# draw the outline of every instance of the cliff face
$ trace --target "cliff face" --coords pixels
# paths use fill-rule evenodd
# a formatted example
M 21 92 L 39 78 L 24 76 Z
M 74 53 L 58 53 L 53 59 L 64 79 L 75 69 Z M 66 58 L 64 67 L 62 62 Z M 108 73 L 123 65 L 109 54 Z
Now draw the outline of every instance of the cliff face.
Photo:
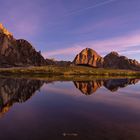
M 22 39 L 18 40 L 16 40 L 10 32 L 5 28 L 4 28 L 2 24 L 0 24 L 0 61 L 0 67 L 4 67 L 19 66 L 31 66 L 29 65 L 35 66 L 46 65 L 47 63 L 46 61 L 39 52 L 36 51 L 31 44 L 27 41 Z
M 86 65 L 94 67 L 102 67 L 103 65 L 103 58 L 97 54 L 98 53 L 93 50 L 89 48 L 85 48 L 87 49 L 82 50 L 75 58 L 73 62 L 75 65 Z
M 85 65 L 94 67 L 103 68 L 101 67 L 106 68 L 122 69 L 139 70 L 140 70 L 140 64 L 139 62 L 135 60 L 129 59 L 128 58 L 124 56 L 120 56 L 117 52 L 112 52 L 107 55 L 103 58 L 99 55 L 94 50 L 87 48 L 83 50 L 75 57 L 75 58 L 73 62 L 73 64 L 78 65 Z

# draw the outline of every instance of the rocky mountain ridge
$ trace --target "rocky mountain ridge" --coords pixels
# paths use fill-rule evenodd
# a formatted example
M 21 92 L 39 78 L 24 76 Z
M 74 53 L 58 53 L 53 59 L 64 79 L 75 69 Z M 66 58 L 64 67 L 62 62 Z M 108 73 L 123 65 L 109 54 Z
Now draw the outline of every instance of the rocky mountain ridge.
M 40 66 L 51 65 L 60 66 L 67 67 L 65 66 L 76 65 L 81 65 L 94 67 L 99 68 L 104 68 L 121 69 L 140 70 L 140 64 L 138 61 L 130 59 L 124 56 L 120 56 L 117 52 L 112 52 L 105 56 L 106 57 L 101 57 L 98 53 L 90 48 L 83 49 L 79 54 L 78 53 L 73 61 L 74 62 L 66 61 L 54 61 L 50 59 L 44 59 L 44 58 L 39 51 L 38 53 L 33 46 L 27 41 L 23 39 L 18 39 L 20 40 L 15 39 L 12 33 L 10 33 L 0 22 L 0 67 L 11 67 Z
M 87 49 L 82 50 L 79 54 L 78 53 L 73 61 L 73 64 L 76 65 L 83 65 L 99 68 L 104 68 L 121 69 L 125 69 L 136 70 L 140 70 L 140 63 L 137 61 L 132 59 L 128 59 L 128 58 L 124 56 L 120 56 L 117 52 L 112 52 L 108 54 L 104 57 L 102 57 L 95 51 L 90 48 L 85 48 Z

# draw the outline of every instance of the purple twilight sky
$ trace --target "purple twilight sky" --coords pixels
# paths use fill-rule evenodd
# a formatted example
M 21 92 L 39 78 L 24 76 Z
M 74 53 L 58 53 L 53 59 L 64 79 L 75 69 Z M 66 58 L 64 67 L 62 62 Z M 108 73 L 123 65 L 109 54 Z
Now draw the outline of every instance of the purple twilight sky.
M 140 0 L 2 0 L 0 6 L 0 21 L 17 39 L 22 38 L 28 40 L 37 50 L 41 50 L 42 53 L 45 58 L 54 58 L 60 60 L 73 60 L 74 56 L 84 48 L 88 47 L 93 49 L 97 51 L 100 55 L 104 56 L 111 51 L 118 51 L 121 55 L 125 55 L 130 58 L 136 59 L 140 61 Z

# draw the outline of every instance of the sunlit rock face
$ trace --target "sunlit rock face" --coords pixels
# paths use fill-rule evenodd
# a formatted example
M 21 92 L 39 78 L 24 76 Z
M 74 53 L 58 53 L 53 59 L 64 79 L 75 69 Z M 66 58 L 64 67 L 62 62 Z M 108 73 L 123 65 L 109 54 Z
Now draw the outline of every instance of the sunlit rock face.
M 89 48 L 85 48 L 87 49 L 82 50 L 75 58 L 73 62 L 75 65 L 85 65 L 95 67 L 102 67 L 103 65 L 103 58 L 97 54 L 98 53 L 93 50 Z
M 140 64 L 139 62 L 135 60 L 129 59 L 128 58 L 124 56 L 120 56 L 117 52 L 112 52 L 110 53 L 104 57 L 104 62 L 103 66 L 106 68 L 122 69 L 127 69 L 136 70 L 140 70 Z
M 35 66 L 46 65 L 47 63 L 45 59 L 44 59 L 40 53 L 39 51 L 38 53 L 28 41 L 22 39 L 18 40 L 16 40 L 10 32 L 5 28 L 4 28 L 2 24 L 0 24 L 0 61 L 0 67 L 4 67 L 21 66 Z
M 8 111 L 9 109 L 14 103 L 19 102 L 24 102 L 30 98 L 36 91 L 40 89 L 44 82 L 43 81 L 35 80 L 18 79 L 0 79 L 0 114 L 2 114 Z
M 0 22 L 0 33 L 5 34 L 7 36 L 12 37 L 13 36 L 12 33 L 10 33 Z
M 101 87 L 103 85 L 103 81 L 99 80 L 95 80 L 97 81 L 88 81 L 82 82 L 84 81 L 78 81 L 74 82 L 74 83 L 77 89 L 78 88 L 83 94 L 88 95 L 89 95 L 97 91 L 97 89 Z

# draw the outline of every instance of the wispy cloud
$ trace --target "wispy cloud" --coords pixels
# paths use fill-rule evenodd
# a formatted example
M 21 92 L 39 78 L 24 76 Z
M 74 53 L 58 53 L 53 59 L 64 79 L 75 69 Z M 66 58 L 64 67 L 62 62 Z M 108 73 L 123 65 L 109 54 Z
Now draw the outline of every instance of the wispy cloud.
M 122 30 L 128 26 L 130 24 L 134 22 L 137 22 L 137 17 L 132 17 L 130 14 L 128 18 L 128 16 L 122 16 L 120 15 L 118 16 L 105 18 L 96 20 L 94 19 L 90 20 L 90 22 L 88 21 L 83 24 L 79 26 L 75 29 L 71 31 L 74 35 L 81 34 L 83 35 L 87 33 L 97 33 L 103 31 L 109 31 L 109 32 L 111 31 L 112 33 L 112 29 L 114 31 L 118 30 Z M 131 18 L 131 22 L 130 23 L 129 18 Z
M 120 51 L 121 54 L 124 55 L 122 54 L 126 55 L 139 54 L 140 53 L 140 49 L 138 50 L 133 50 L 125 51 L 127 50 L 123 51 Z M 140 47 L 140 46 L 139 45 L 139 47 Z
M 60 21 L 60 23 L 64 20 L 65 20 L 66 17 L 72 16 L 79 15 L 83 12 L 88 10 L 100 7 L 104 5 L 108 5 L 109 4 L 118 1 L 116 0 L 104 0 L 104 1 L 96 3 L 96 4 L 82 8 L 75 10 L 71 10 L 73 11 L 67 12 L 66 7 L 65 9 L 64 6 L 61 5 L 61 11 L 63 9 L 63 13 L 66 12 L 68 13 L 64 14 L 63 16 L 63 14 L 53 21 L 48 21 L 47 25 L 54 25 L 59 24 Z
M 100 2 L 91 6 L 86 7 L 78 10 L 73 11 L 65 15 L 66 16 L 74 15 L 75 14 L 80 13 L 84 11 L 86 11 L 90 9 L 96 8 L 101 6 L 106 5 L 113 2 L 118 1 L 116 0 L 105 0 L 104 2 Z
M 75 52 L 78 52 L 84 48 L 84 47 L 79 45 L 78 47 L 78 45 L 74 45 L 74 46 L 68 48 L 60 49 L 52 51 L 43 52 L 42 55 L 45 57 L 53 57 L 59 55 L 66 55 L 75 54 Z
M 73 44 L 71 47 L 59 49 L 57 50 L 44 52 L 43 55 L 45 57 L 53 57 L 65 55 L 71 55 L 73 56 L 80 52 L 83 49 L 89 47 L 87 48 L 91 48 L 95 50 L 99 53 L 101 54 L 105 54 L 111 51 L 117 51 L 121 53 L 121 50 L 123 54 L 125 54 L 124 50 L 131 47 L 132 46 L 136 46 L 140 45 L 140 32 L 134 32 L 126 36 L 117 37 L 113 38 L 111 38 L 104 40 L 98 40 L 85 42 Z M 126 53 L 135 53 L 135 51 L 130 51 Z M 140 51 L 140 50 L 136 50 L 139 51 Z

